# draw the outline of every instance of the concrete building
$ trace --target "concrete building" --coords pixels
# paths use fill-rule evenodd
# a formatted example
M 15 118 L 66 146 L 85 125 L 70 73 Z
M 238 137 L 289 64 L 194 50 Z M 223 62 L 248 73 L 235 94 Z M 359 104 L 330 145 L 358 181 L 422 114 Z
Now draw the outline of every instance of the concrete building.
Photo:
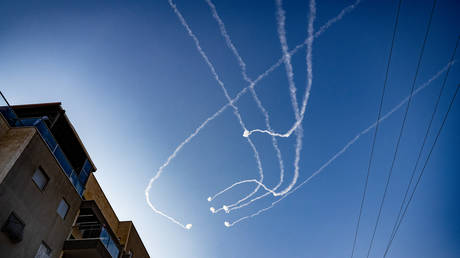
M 95 178 L 92 174 L 96 169 L 84 146 L 61 106 L 61 103 L 36 104 L 0 107 L 0 257 L 111 257 L 149 257 L 134 227 L 131 222 L 120 222 L 117 218 Z M 99 223 L 99 230 L 85 230 L 85 222 L 95 218 Z
M 81 205 L 80 212 L 72 229 L 72 233 L 64 244 L 64 258 L 83 257 L 115 257 L 118 255 L 123 258 L 133 257 L 134 258 L 149 258 L 149 255 L 142 242 L 132 221 L 120 221 L 111 206 L 95 177 L 90 174 L 84 194 L 84 200 Z M 107 248 L 98 247 L 97 241 L 95 241 L 94 236 L 102 236 L 102 242 Z

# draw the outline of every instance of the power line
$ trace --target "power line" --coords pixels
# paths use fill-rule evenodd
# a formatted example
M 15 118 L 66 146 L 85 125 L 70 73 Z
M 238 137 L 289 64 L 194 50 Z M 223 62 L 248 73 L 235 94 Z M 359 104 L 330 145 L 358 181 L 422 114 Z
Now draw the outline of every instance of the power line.
M 412 98 L 412 94 L 414 90 L 417 77 L 419 72 L 424 51 L 431 25 L 434 12 L 436 6 L 437 0 L 433 0 L 433 5 L 431 10 L 428 24 L 421 50 L 420 52 L 416 70 L 413 81 L 411 89 L 410 97 L 407 104 L 404 116 L 400 130 L 393 157 L 392 163 L 390 169 L 386 182 L 385 187 L 380 205 L 378 215 L 374 227 L 366 258 L 369 257 L 373 244 L 375 237 L 376 232 L 380 219 L 383 207 L 386 197 L 388 190 L 389 182 L 390 182 L 397 156 L 401 140 L 407 119 L 407 117 L 411 102 Z
M 355 250 L 356 244 L 363 208 L 368 186 L 368 182 L 373 158 L 375 145 L 379 126 L 380 122 L 381 113 L 383 105 L 383 101 L 387 85 L 388 80 L 391 61 L 394 45 L 398 23 L 399 23 L 400 9 L 402 1 L 403 0 L 399 0 L 397 7 L 396 16 L 392 37 L 390 50 L 387 64 L 384 82 L 380 101 L 375 131 L 373 136 L 373 140 L 370 155 L 364 189 L 361 201 L 357 224 L 356 226 L 353 244 L 352 249 L 351 258 L 353 258 Z
M 460 84 L 458 84 L 455 92 L 452 98 L 447 111 L 445 115 L 444 116 L 441 126 L 438 131 L 435 139 L 430 149 L 430 151 L 419 176 L 417 179 L 415 186 L 412 192 L 408 202 L 401 216 L 401 218 L 390 241 L 387 246 L 384 254 L 384 258 L 387 255 L 392 243 L 401 224 L 407 212 L 408 208 L 410 204 L 413 199 L 414 195 L 422 177 L 428 162 L 430 158 L 433 151 L 434 147 L 445 124 L 447 118 L 455 99 L 458 92 L 460 88 Z
M 430 132 L 433 121 L 439 105 L 440 100 L 446 84 L 450 69 L 452 65 L 460 39 L 458 36 L 454 50 L 450 59 L 449 66 L 441 86 L 434 108 L 431 118 L 424 137 L 423 142 L 420 148 L 418 156 L 414 167 L 408 184 L 405 192 L 404 197 L 401 203 L 399 211 L 393 227 L 389 242 L 391 242 L 394 237 L 396 229 L 400 220 L 408 195 L 410 189 L 420 161 L 422 156 L 423 151 Z M 389 248 L 387 245 L 387 250 Z M 387 251 L 385 251 L 386 256 Z

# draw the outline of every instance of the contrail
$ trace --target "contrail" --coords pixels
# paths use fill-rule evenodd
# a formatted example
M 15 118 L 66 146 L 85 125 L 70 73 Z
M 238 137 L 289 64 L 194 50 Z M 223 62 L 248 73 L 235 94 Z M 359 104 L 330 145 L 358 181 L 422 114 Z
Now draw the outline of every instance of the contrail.
M 296 121 L 301 120 L 296 94 L 296 87 L 294 81 L 294 76 L 293 69 L 291 61 L 291 56 L 288 51 L 289 49 L 286 36 L 285 21 L 286 19 L 285 12 L 282 6 L 282 0 L 276 0 L 277 11 L 278 31 L 279 38 L 284 59 L 286 74 L 288 80 L 291 102 Z M 274 196 L 278 196 L 283 195 L 290 191 L 297 181 L 299 173 L 298 164 L 300 160 L 300 151 L 302 147 L 303 130 L 300 126 L 296 132 L 296 136 L 294 167 L 294 175 L 290 183 L 284 190 L 279 193 L 274 194 Z M 316 10 L 314 0 L 311 0 L 310 3 L 308 27 L 308 38 L 312 38 L 313 34 L 313 23 L 316 17 Z M 308 42 L 307 47 L 313 42 Z M 270 136 L 275 137 L 274 134 Z M 244 137 L 248 137 L 248 135 Z
M 428 86 L 451 66 L 455 65 L 456 59 L 455 61 L 450 62 L 427 81 L 416 89 L 413 94 L 413 97 Z M 383 115 L 379 121 L 380 122 L 385 120 L 404 105 L 408 100 L 410 96 L 406 96 L 403 100 L 384 115 Z M 367 133 L 376 126 L 377 122 L 375 122 L 371 125 L 365 129 L 348 143 L 342 150 L 344 149 L 346 150 L 352 144 L 362 135 Z M 229 210 L 230 211 L 236 208 L 240 208 L 246 206 L 255 201 L 271 193 L 269 190 L 265 194 L 258 197 L 248 202 Z M 246 182 L 242 181 L 233 184 L 232 187 L 245 183 L 253 183 L 253 181 Z M 329 161 L 325 163 L 326 166 L 336 159 L 335 154 Z M 292 191 L 288 195 L 298 189 L 301 185 L 305 184 L 308 179 L 307 179 L 298 186 Z M 325 168 L 324 165 L 320 169 L 319 173 Z M 340 150 L 336 155 L 342 153 Z M 316 174 L 312 175 L 316 177 Z
M 296 93 L 296 87 L 294 81 L 294 77 L 293 68 L 291 62 L 291 56 L 289 52 L 287 40 L 286 36 L 285 23 L 286 18 L 284 9 L 282 7 L 282 0 L 276 0 L 277 14 L 277 19 L 278 27 L 277 29 L 281 46 L 288 82 L 290 92 L 291 102 L 297 121 L 299 118 L 299 107 L 297 102 Z
M 283 53 L 289 85 L 292 104 L 296 119 L 295 126 L 289 130 L 289 136 L 295 129 L 297 131 L 294 166 L 294 176 L 290 184 L 282 192 L 273 194 L 275 196 L 281 196 L 289 192 L 294 186 L 298 180 L 299 172 L 300 153 L 302 148 L 303 131 L 301 125 L 309 98 L 312 84 L 312 50 L 314 38 L 314 29 L 313 25 L 316 18 L 316 5 L 315 0 L 310 0 L 309 9 L 308 30 L 307 28 L 308 36 L 306 42 L 307 49 L 306 53 L 307 75 L 307 84 L 304 98 L 303 100 L 301 112 L 299 113 L 296 94 L 296 88 L 293 79 L 294 76 L 287 43 L 285 28 L 285 12 L 282 7 L 282 0 L 277 0 L 278 26 L 278 31 Z M 249 136 L 252 132 L 245 131 L 245 137 Z M 277 135 L 276 134 L 271 134 L 272 137 Z
M 243 60 L 238 51 L 234 45 L 228 33 L 227 32 L 225 25 L 219 15 L 215 6 L 211 0 L 205 0 L 209 7 L 215 20 L 216 20 L 219 26 L 220 32 L 221 34 L 224 38 L 228 47 L 229 47 L 237 59 L 239 65 L 244 79 L 248 82 L 252 82 L 252 81 L 247 75 L 246 68 L 246 64 Z
M 337 16 L 331 19 L 322 26 L 320 28 L 314 35 L 314 39 L 318 37 L 330 27 L 331 25 L 340 20 L 344 17 L 344 15 L 352 11 L 362 0 L 357 0 L 352 4 L 341 10 Z M 218 212 L 224 209 L 228 213 L 233 210 L 241 208 L 246 206 L 253 202 L 265 197 L 272 192 L 267 191 L 267 192 L 253 199 L 248 202 L 238 206 L 234 207 L 236 205 L 231 205 L 225 206 L 225 205 L 221 208 L 216 210 L 216 209 L 212 207 L 209 209 L 213 212 Z M 285 59 L 284 54 L 283 57 L 278 60 L 278 62 L 271 66 L 266 72 L 259 76 L 256 82 L 264 77 L 270 73 L 280 65 Z M 298 45 L 290 52 L 289 51 L 289 56 L 292 56 L 294 54 L 304 46 L 305 46 L 308 38 L 302 43 Z M 232 188 L 240 183 L 247 183 L 243 181 L 235 184 L 227 189 L 228 190 Z M 245 131 L 243 136 L 247 136 L 249 133 L 249 131 Z M 273 190 L 277 190 L 278 186 L 273 189 Z M 271 129 L 267 131 L 273 133 Z M 220 192 L 221 195 L 226 190 Z M 284 135 L 276 135 L 281 137 Z M 210 200 L 211 196 L 207 199 Z M 253 87 L 255 85 L 249 85 Z M 271 138 L 274 138 L 273 134 Z M 213 199 L 218 196 L 216 195 L 212 200 Z
M 323 171 L 327 167 L 334 161 L 339 157 L 352 145 L 363 135 L 366 134 L 373 128 L 378 124 L 375 122 L 363 130 L 359 133 L 351 140 L 340 150 L 335 154 L 325 163 L 310 176 L 288 193 L 284 195 L 279 199 L 275 201 L 269 206 L 260 210 L 255 213 L 248 216 L 242 217 L 231 223 L 226 221 L 225 224 L 228 227 L 233 226 L 238 223 L 247 219 L 252 218 L 274 207 L 278 203 L 285 198 L 296 191 L 301 187 Z M 448 63 L 439 71 L 432 77 L 427 81 L 420 86 L 410 95 L 406 97 L 398 104 L 383 116 L 382 116 L 378 122 L 381 123 L 398 110 L 413 96 L 417 94 L 428 86 L 443 73 L 450 67 L 448 66 L 454 65 L 456 61 L 453 61 Z
M 222 20 L 218 14 L 215 6 L 211 0 L 206 0 L 207 3 L 211 10 L 212 14 L 214 18 L 217 22 L 219 26 L 220 32 L 225 40 L 227 45 L 233 53 L 237 60 L 240 67 L 241 73 L 245 81 L 250 84 L 254 84 L 247 74 L 246 69 L 246 65 L 239 53 L 237 49 L 234 45 L 226 29 L 225 25 Z M 277 189 L 282 183 L 284 179 L 284 165 L 280 149 L 279 150 L 278 143 L 276 137 L 272 137 L 272 144 L 275 150 L 279 165 L 280 169 L 280 180 L 278 184 L 273 189 Z M 253 87 L 250 87 L 251 94 L 257 105 L 264 117 L 266 126 L 268 130 L 272 130 L 270 123 L 269 117 L 268 113 L 262 104 L 255 91 Z M 241 203 L 241 199 L 235 203 L 224 207 L 232 207 Z M 214 212 L 220 211 L 221 209 L 216 210 L 212 207 L 209 209 Z M 207 201 L 212 201 L 213 197 L 209 197 Z
M 313 78 L 312 69 L 312 52 L 314 37 L 314 29 L 313 25 L 316 18 L 316 4 L 315 0 L 310 0 L 310 8 L 307 33 L 308 33 L 308 37 L 306 41 L 307 48 L 306 53 L 307 75 L 307 84 L 305 94 L 302 105 L 302 108 L 300 113 L 300 117 L 297 121 L 298 125 L 296 127 L 297 135 L 296 140 L 297 142 L 295 151 L 294 170 L 294 177 L 291 183 L 281 194 L 283 195 L 288 193 L 296 183 L 298 179 L 299 174 L 299 170 L 300 154 L 302 147 L 303 130 L 301 124 L 303 119 L 310 94 L 312 83 L 312 76 Z
M 317 37 L 330 27 L 331 25 L 340 20 L 344 17 L 344 15 L 353 10 L 356 6 L 360 4 L 362 0 L 357 0 L 352 4 L 348 6 L 344 9 L 335 17 L 324 24 L 319 30 L 315 32 L 315 38 Z
M 311 65 L 311 49 L 308 51 L 308 45 L 312 43 L 314 39 L 320 35 L 331 26 L 331 25 L 340 20 L 344 17 L 344 15 L 356 8 L 356 6 L 360 4 L 361 0 L 357 0 L 356 2 L 348 6 L 344 9 L 335 17 L 331 19 L 318 30 L 314 33 L 313 37 L 308 36 L 304 43 L 298 45 L 288 54 L 293 55 L 299 49 L 307 44 L 307 71 L 309 75 L 307 79 L 307 90 L 304 98 L 304 102 L 302 103 L 301 118 L 296 120 L 293 126 L 285 133 L 278 133 L 271 130 L 256 129 L 249 131 L 244 131 L 243 136 L 247 137 L 256 132 L 263 133 L 278 137 L 286 138 L 290 137 L 295 130 L 302 122 L 305 111 L 306 106 L 307 106 L 311 88 L 312 78 L 311 68 L 312 67 L 308 68 L 308 61 Z M 310 52 L 310 57 L 308 56 Z M 284 60 L 286 58 L 283 56 Z M 310 1 L 310 5 L 312 4 Z
M 248 89 L 253 89 L 257 84 L 259 82 L 279 67 L 283 61 L 283 56 L 278 61 L 271 66 L 257 77 L 251 84 L 241 90 L 232 101 L 225 104 L 217 111 L 212 115 L 204 120 L 184 141 L 179 144 L 163 165 L 160 166 L 153 178 L 151 178 L 145 191 L 146 200 L 151 209 L 156 213 L 161 215 L 176 224 L 184 228 L 189 229 L 191 228 L 191 224 L 184 225 L 163 213 L 155 208 L 150 201 L 149 196 L 149 192 L 152 186 L 153 182 L 157 180 L 164 170 L 183 148 L 187 144 L 210 122 L 220 115 L 222 113 L 232 104 L 237 102 L 243 95 L 247 93 Z M 344 15 L 354 10 L 360 1 L 356 1 L 355 3 L 346 7 L 335 17 L 326 22 L 315 34 L 315 38 L 319 37 L 323 33 L 333 24 L 342 19 Z M 293 55 L 306 45 L 306 41 L 297 45 L 294 49 L 290 51 L 290 55 Z
M 223 83 L 220 79 L 213 65 L 206 54 L 203 50 L 200 44 L 198 39 L 191 29 L 187 23 L 185 19 L 175 5 L 172 0 L 168 0 L 169 4 L 174 11 L 183 26 L 187 31 L 189 35 L 193 40 L 198 51 L 204 59 L 215 79 L 218 83 L 223 91 L 230 105 L 234 109 L 234 113 L 244 131 L 246 128 L 237 107 L 233 103 Z M 162 170 L 158 170 L 155 176 L 150 180 L 145 192 L 146 199 L 148 200 L 148 204 L 154 212 L 168 219 L 174 223 L 186 229 L 191 229 L 192 224 L 188 224 L 184 226 L 183 224 L 177 221 L 177 220 L 155 208 L 150 201 L 148 192 L 151 188 L 153 182 L 157 180 L 161 174 Z M 252 141 L 248 137 L 248 141 L 254 153 L 259 171 L 260 178 L 260 182 L 264 181 L 263 180 L 263 171 L 262 166 L 259 155 L 255 146 Z M 246 197 L 246 199 L 255 194 L 260 187 L 258 184 L 254 191 Z M 245 197 L 241 200 L 244 201 Z
M 289 52 L 287 43 L 285 27 L 285 12 L 282 7 L 282 0 L 276 0 L 277 10 L 278 32 L 283 54 L 289 86 L 291 99 L 295 116 L 297 121 L 301 120 L 298 107 L 296 93 L 296 88 L 292 77 L 294 76 Z M 294 166 L 294 175 L 292 181 L 284 190 L 279 193 L 269 189 L 264 185 L 256 181 L 258 180 L 245 180 L 238 182 L 208 198 L 208 202 L 225 192 L 240 184 L 251 182 L 257 182 L 259 186 L 263 186 L 264 189 L 276 196 L 281 196 L 289 192 L 293 188 L 297 181 L 299 173 L 300 152 L 302 147 L 302 142 L 303 132 L 301 127 L 296 127 L 297 131 Z M 314 36 L 314 31 L 313 24 L 316 17 L 316 5 L 314 0 L 310 0 L 310 9 L 308 25 L 308 30 L 307 51 L 307 89 L 311 89 L 312 77 L 312 63 L 311 61 L 312 47 Z M 236 203 L 228 206 L 226 205 L 216 210 L 214 207 L 210 207 L 211 212 L 216 213 L 224 209 L 227 213 L 230 211 L 241 207 L 231 208 L 242 202 L 240 200 Z M 225 32 L 223 23 L 219 23 L 221 30 Z M 232 44 L 227 33 L 227 44 Z M 268 195 L 266 193 L 256 198 L 256 200 Z M 306 98 L 310 97 L 308 91 L 306 94 Z M 218 17 L 215 12 L 214 18 Z M 245 67 L 245 65 L 240 64 L 241 67 Z M 235 47 L 230 48 L 236 51 Z M 304 99 L 304 105 L 306 106 L 306 102 Z M 237 59 L 243 61 L 240 57 Z M 306 110 L 304 106 L 302 110 Z M 245 204 L 240 207 L 246 206 Z
M 247 203 L 252 203 L 254 199 L 259 199 L 271 193 L 271 194 L 276 195 L 275 188 L 275 190 L 273 190 L 267 187 L 262 183 L 255 179 L 246 179 L 248 180 L 243 180 L 235 183 L 221 191 L 212 196 L 208 197 L 209 202 L 213 200 L 224 193 L 237 186 L 243 184 L 250 183 L 254 183 L 260 186 L 265 190 L 267 191 L 267 192 L 260 196 L 253 199 L 248 202 Z M 242 202 L 238 202 L 230 205 L 224 205 L 220 208 L 217 209 L 213 207 L 210 207 L 210 211 L 213 213 L 217 213 L 223 210 L 228 213 L 232 210 L 237 209 L 238 209 L 247 205 L 245 202 L 245 204 L 244 204 L 237 206 L 237 205 Z
M 293 71 L 288 50 L 285 27 L 285 12 L 282 7 L 282 0 L 276 0 L 277 10 L 278 32 L 282 49 L 288 80 L 292 104 L 293 104 L 293 108 L 297 121 L 301 120 L 298 107 L 296 94 L 295 96 L 296 88 L 293 79 Z M 208 201 L 220 195 L 234 187 L 240 184 L 252 182 L 258 183 L 258 185 L 262 185 L 264 189 L 276 196 L 281 196 L 289 192 L 293 188 L 297 181 L 299 173 L 300 152 L 302 147 L 302 142 L 303 132 L 301 126 L 296 128 L 297 132 L 294 167 L 294 176 L 290 184 L 282 191 L 278 193 L 268 189 L 265 185 L 261 184 L 255 180 L 244 180 L 236 183 L 214 195 L 214 197 L 209 197 Z M 312 77 L 312 63 L 311 61 L 312 47 L 314 36 L 313 24 L 316 17 L 316 5 L 314 0 L 310 0 L 310 9 L 308 25 L 308 30 L 307 51 L 307 89 L 311 89 Z M 239 207 L 231 208 L 231 206 L 224 205 L 223 207 L 217 210 L 213 207 L 210 208 L 211 212 L 215 213 L 224 210 L 228 213 L 231 210 L 246 206 L 244 204 Z M 253 201 L 262 198 L 268 194 L 266 193 L 256 198 L 250 201 Z M 307 92 L 305 98 L 308 98 L 309 94 Z M 304 98 L 304 105 L 306 106 L 306 102 Z M 304 106 L 302 110 L 306 110 Z

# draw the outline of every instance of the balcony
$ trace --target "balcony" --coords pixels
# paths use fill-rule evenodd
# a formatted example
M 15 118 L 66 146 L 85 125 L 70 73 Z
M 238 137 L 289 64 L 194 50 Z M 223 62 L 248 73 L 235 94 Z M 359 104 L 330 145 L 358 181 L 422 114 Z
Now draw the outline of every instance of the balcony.
M 63 251 L 64 251 L 63 258 L 107 258 L 118 257 L 116 256 L 112 256 L 104 245 L 100 239 L 84 239 L 80 240 L 67 240 L 64 242 Z
M 63 257 L 66 258 L 88 257 L 101 258 L 116 258 L 120 255 L 121 246 L 116 236 L 112 230 L 108 225 L 102 213 L 94 201 L 83 201 L 80 209 L 80 213 L 73 227 L 71 237 L 65 241 L 63 251 L 64 252 Z
M 76 170 L 65 153 L 62 147 L 56 139 L 47 124 L 47 121 L 49 124 L 49 119 L 47 116 L 35 117 L 18 117 L 15 111 L 8 107 L 0 107 L 0 112 L 5 118 L 11 127 L 17 127 L 32 126 L 36 128 L 44 141 L 64 172 L 71 182 L 80 196 L 82 196 L 89 174 L 95 170 L 91 162 L 87 156 L 79 155 L 78 162 L 72 162 L 75 163 L 82 164 L 80 169 Z M 70 150 L 75 149 L 75 145 L 66 144 L 72 147 L 67 147 L 67 153 L 71 152 Z M 58 121 L 58 115 L 55 121 Z M 65 135 L 68 137 L 69 133 Z

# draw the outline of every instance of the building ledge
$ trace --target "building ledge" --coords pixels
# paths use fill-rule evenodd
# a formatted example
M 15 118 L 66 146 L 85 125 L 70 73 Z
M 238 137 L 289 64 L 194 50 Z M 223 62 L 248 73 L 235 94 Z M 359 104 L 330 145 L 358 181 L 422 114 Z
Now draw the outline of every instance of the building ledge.
M 65 240 L 63 248 L 63 258 L 112 258 L 112 257 L 105 247 L 100 239 L 94 238 L 96 239 L 79 239 Z

